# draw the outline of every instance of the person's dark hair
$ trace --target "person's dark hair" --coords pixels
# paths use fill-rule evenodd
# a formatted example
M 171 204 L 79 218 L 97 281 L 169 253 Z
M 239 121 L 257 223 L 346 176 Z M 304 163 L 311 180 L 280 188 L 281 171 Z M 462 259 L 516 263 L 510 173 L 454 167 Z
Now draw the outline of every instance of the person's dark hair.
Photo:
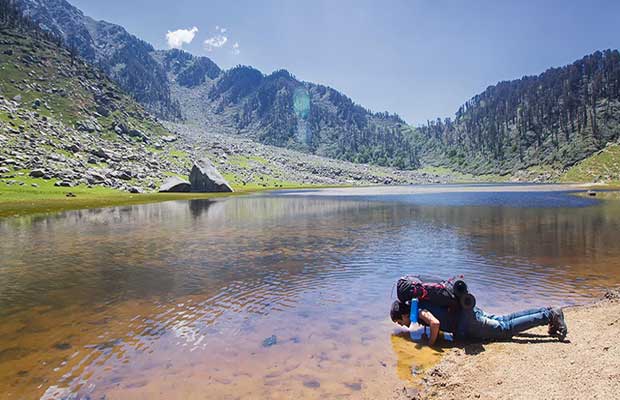
M 397 322 L 403 315 L 409 315 L 411 308 L 409 304 L 403 303 L 398 300 L 395 300 L 391 306 L 390 315 L 393 322 Z

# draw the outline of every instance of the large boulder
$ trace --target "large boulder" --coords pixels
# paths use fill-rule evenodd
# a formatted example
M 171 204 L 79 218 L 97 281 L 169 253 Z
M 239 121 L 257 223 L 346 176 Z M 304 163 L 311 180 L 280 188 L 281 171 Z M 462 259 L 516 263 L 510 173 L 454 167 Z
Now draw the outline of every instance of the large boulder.
M 29 175 L 34 178 L 40 178 L 44 176 L 45 175 L 45 171 L 41 169 L 35 169 L 31 171 Z
M 166 179 L 159 189 L 159 192 L 176 192 L 174 193 L 183 192 L 191 192 L 191 187 L 190 183 L 184 180 L 177 177 L 171 177 Z
M 233 192 L 233 189 L 217 170 L 208 158 L 204 158 L 195 162 L 190 173 L 191 192 Z

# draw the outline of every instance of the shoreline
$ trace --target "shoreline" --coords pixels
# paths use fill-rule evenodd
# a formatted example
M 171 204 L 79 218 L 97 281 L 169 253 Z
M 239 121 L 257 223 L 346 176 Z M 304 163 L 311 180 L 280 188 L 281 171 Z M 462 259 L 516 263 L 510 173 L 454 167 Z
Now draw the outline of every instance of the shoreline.
M 179 200 L 213 199 L 275 191 L 304 190 L 303 195 L 337 196 L 345 194 L 349 196 L 360 196 L 372 194 L 419 194 L 445 192 L 499 191 L 496 189 L 501 186 L 501 191 L 555 191 L 576 190 L 581 191 L 591 189 L 606 191 L 618 190 L 617 186 L 576 183 L 569 184 L 559 183 L 547 184 L 525 183 L 514 185 L 508 185 L 504 183 L 488 183 L 472 182 L 449 185 L 427 184 L 403 185 L 296 185 L 277 187 L 242 188 L 236 187 L 233 193 L 147 193 L 135 194 L 109 189 L 103 190 L 80 188 L 56 188 L 52 191 L 20 193 L 7 190 L 0 190 L 0 219 L 40 214 L 47 214 L 64 211 L 147 204 Z M 320 193 L 310 193 L 305 190 L 315 191 L 321 189 Z M 70 192 L 76 197 L 66 197 Z M 467 185 L 474 185 L 471 187 L 462 187 Z
M 214 199 L 255 194 L 263 192 L 289 190 L 330 188 L 331 186 L 318 186 L 296 186 L 276 188 L 271 187 L 246 189 L 240 188 L 234 188 L 235 192 L 190 193 L 161 193 L 157 192 L 136 194 L 113 190 L 98 191 L 97 189 L 73 188 L 64 188 L 53 192 L 30 194 L 22 198 L 3 201 L 3 195 L 8 192 L 0 190 L 0 219 L 30 215 L 45 214 L 74 210 L 103 208 L 121 206 L 139 205 L 181 200 L 181 201 L 207 199 Z M 76 197 L 67 197 L 67 193 L 73 193 Z M 348 187 L 344 185 L 338 187 Z
M 440 399 L 444 400 L 471 399 L 527 399 L 538 398 L 561 399 L 594 398 L 614 398 L 620 390 L 620 289 L 608 290 L 603 299 L 587 304 L 565 308 L 565 314 L 570 333 L 564 343 L 547 335 L 546 327 L 539 327 L 515 336 L 511 342 L 474 343 L 456 347 L 448 351 L 438 364 L 427 371 L 418 387 L 403 387 L 394 391 L 393 400 Z

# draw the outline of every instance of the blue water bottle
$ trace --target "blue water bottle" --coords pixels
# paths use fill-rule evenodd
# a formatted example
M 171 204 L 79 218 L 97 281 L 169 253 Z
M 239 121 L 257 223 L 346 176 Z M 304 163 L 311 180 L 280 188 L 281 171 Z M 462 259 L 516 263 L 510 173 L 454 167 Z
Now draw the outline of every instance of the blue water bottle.
M 414 323 L 418 323 L 418 299 L 415 298 L 411 300 L 410 320 L 412 324 Z

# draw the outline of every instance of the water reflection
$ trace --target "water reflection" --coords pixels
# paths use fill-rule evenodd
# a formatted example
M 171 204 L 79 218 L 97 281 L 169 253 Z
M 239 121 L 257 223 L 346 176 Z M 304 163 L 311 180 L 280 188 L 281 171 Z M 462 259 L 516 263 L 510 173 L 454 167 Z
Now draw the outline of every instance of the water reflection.
M 0 225 L 2 264 L 0 268 L 0 391 L 5 398 L 66 397 L 69 392 L 113 398 L 198 398 L 207 390 L 216 398 L 321 397 L 338 399 L 363 395 L 376 399 L 414 368 L 424 368 L 438 356 L 427 348 L 416 349 L 409 338 L 390 334 L 394 328 L 387 317 L 391 286 L 397 277 L 408 271 L 444 277 L 464 272 L 484 309 L 496 311 L 542 303 L 563 304 L 578 302 L 607 285 L 620 282 L 620 246 L 614 244 L 620 221 L 619 202 L 597 203 L 558 193 L 468 195 L 459 201 L 460 194 L 331 198 L 265 195 L 214 201 L 203 200 L 67 212 L 50 216 L 1 220 Z M 562 207 L 548 207 L 554 201 Z

